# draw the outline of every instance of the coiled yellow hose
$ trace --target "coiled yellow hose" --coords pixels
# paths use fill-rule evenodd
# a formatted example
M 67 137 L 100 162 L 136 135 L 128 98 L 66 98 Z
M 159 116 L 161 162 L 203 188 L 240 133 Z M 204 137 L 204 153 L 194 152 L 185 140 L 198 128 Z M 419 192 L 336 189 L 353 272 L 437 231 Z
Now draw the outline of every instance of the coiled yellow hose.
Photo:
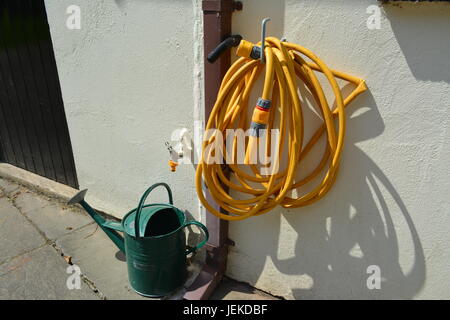
M 218 154 L 218 149 L 211 146 L 220 141 L 217 133 L 213 133 L 203 141 L 201 158 L 196 170 L 196 188 L 199 198 L 208 211 L 224 220 L 239 220 L 266 213 L 278 205 L 288 208 L 301 207 L 312 203 L 320 199 L 330 190 L 336 178 L 342 153 L 345 133 L 345 114 L 344 109 L 354 98 L 367 89 L 364 80 L 330 69 L 312 52 L 296 44 L 281 41 L 273 37 L 267 37 L 265 50 L 266 64 L 252 58 L 255 45 L 242 39 L 237 52 L 241 57 L 230 67 L 223 79 L 216 101 L 205 129 L 217 129 L 225 138 L 227 129 L 267 129 L 265 143 L 267 157 L 270 149 L 271 143 L 270 129 L 279 128 L 278 151 L 270 155 L 276 168 L 284 168 L 279 172 L 267 175 L 260 174 L 259 169 L 265 165 L 250 163 L 250 156 L 261 138 L 258 134 L 253 134 L 245 140 L 246 155 L 244 164 L 229 163 L 223 164 L 210 162 L 218 157 L 236 160 L 236 156 L 238 137 L 233 138 L 232 155 L 228 154 L 225 145 L 221 145 L 224 155 Z M 304 144 L 304 121 L 298 86 L 299 82 L 303 83 L 313 97 L 324 122 Z M 327 139 L 325 150 L 316 167 L 308 173 L 304 172 L 301 179 L 297 179 L 298 173 L 303 170 L 302 162 L 325 132 Z M 265 68 L 265 74 L 263 92 L 250 122 L 248 115 L 248 100 L 255 83 Z M 331 110 L 323 89 L 315 73 L 322 72 L 328 81 L 334 94 L 335 107 Z M 319 177 L 322 174 L 320 181 L 309 191 L 297 197 L 287 196 L 288 192 L 301 187 Z M 356 85 L 355 90 L 344 99 L 335 78 L 343 79 Z M 206 199 L 203 188 L 208 190 L 212 198 L 227 214 L 217 211 Z M 310 60 L 305 62 L 304 57 Z

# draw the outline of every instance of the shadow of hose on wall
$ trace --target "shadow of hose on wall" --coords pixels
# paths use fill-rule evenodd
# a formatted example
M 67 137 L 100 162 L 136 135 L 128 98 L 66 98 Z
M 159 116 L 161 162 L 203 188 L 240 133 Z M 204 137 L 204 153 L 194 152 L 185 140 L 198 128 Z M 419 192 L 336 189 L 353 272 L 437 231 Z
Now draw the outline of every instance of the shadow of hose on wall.
M 348 130 L 341 171 L 335 186 L 323 200 L 305 208 L 273 210 L 274 212 L 258 218 L 241 221 L 232 225 L 231 231 L 236 234 L 255 229 L 264 237 L 258 237 L 258 242 L 239 241 L 236 248 L 231 247 L 230 264 L 230 275 L 235 277 L 239 273 L 253 284 L 264 288 L 271 287 L 280 278 L 268 279 L 262 275 L 272 263 L 275 268 L 272 272 L 295 276 L 290 278 L 291 298 L 300 299 L 335 299 L 339 298 L 360 299 L 404 299 L 411 298 L 421 290 L 425 280 L 426 268 L 423 248 L 417 231 L 406 206 L 390 180 L 379 167 L 357 144 L 361 141 L 378 137 L 384 130 L 384 125 L 372 96 L 368 91 L 364 97 L 360 96 L 355 104 L 365 107 L 366 111 L 350 109 L 350 113 L 359 113 L 354 118 L 349 115 Z M 405 261 L 400 262 L 400 245 L 395 226 L 405 225 L 404 230 L 409 230 L 409 238 L 406 245 L 409 249 L 405 254 L 412 257 L 404 268 Z M 381 274 L 381 288 L 370 290 L 367 285 L 370 275 L 367 268 L 373 265 L 378 266 Z M 291 254 L 279 251 L 290 241 L 295 241 Z M 244 252 L 253 251 L 251 262 Z M 234 264 L 239 265 L 239 270 L 235 269 Z M 271 264 L 265 260 L 270 257 Z M 408 238 L 402 233 L 402 239 Z M 405 247 L 405 239 L 401 248 Z M 275 290 L 273 294 L 281 294 Z

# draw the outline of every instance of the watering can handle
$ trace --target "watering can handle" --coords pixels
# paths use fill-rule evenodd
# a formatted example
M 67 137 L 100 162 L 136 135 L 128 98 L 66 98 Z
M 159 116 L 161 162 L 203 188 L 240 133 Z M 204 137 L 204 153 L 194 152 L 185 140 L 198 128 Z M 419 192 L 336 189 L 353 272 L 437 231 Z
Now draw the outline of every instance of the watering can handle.
M 169 186 L 165 183 L 156 183 L 147 189 L 141 198 L 138 207 L 136 211 L 135 222 L 135 236 L 136 238 L 140 238 L 139 225 L 140 215 L 144 205 L 146 199 L 153 189 L 154 189 L 159 186 L 164 186 L 168 192 L 169 202 L 172 206 L 173 204 L 173 199 L 171 190 Z
M 209 233 L 206 227 L 201 223 L 197 221 L 189 221 L 185 223 L 183 227 L 185 227 L 189 225 L 195 225 L 199 227 L 204 233 L 205 237 L 202 242 L 199 243 L 199 244 L 192 248 L 190 248 L 184 253 L 187 255 L 193 252 L 194 252 L 205 245 L 209 238 Z

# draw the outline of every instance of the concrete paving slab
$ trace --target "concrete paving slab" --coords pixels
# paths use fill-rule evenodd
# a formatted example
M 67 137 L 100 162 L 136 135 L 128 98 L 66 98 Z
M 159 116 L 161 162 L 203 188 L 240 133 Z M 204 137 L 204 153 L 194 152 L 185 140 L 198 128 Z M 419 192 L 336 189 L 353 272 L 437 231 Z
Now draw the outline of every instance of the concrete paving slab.
M 20 188 L 19 184 L 16 183 L 2 178 L 0 178 L 0 191 L 6 194 L 10 194 L 16 191 Z
M 18 255 L 39 247 L 45 244 L 46 240 L 25 218 L 13 205 L 8 198 L 4 197 L 0 199 L 0 263 L 5 261 Z
M 81 271 L 107 299 L 147 299 L 133 292 L 128 283 L 127 267 L 125 260 L 120 252 L 111 241 L 95 223 L 75 231 L 61 238 L 56 240 L 56 245 L 61 249 L 64 254 L 72 257 L 72 262 L 80 267 Z
M 71 290 L 67 287 L 67 279 L 74 274 L 67 273 L 68 264 L 61 258 L 54 248 L 49 245 L 47 245 L 30 253 L 24 254 L 6 263 L 0 265 L 0 300 L 13 299 L 34 299 L 38 300 L 45 299 L 71 300 L 76 299 L 83 299 L 88 300 L 101 299 L 82 281 L 80 281 L 80 289 L 74 288 Z
M 69 208 L 63 204 L 59 202 L 38 194 L 30 192 L 22 192 L 15 198 L 15 204 L 20 210 L 23 213 L 34 223 L 37 228 L 43 232 L 48 239 L 55 239 L 69 233 L 73 230 L 92 223 L 92 219 L 80 209 L 73 207 Z
M 15 204 L 17 208 L 19 208 L 22 213 L 27 213 L 34 210 L 41 209 L 48 206 L 52 203 L 52 199 L 41 196 L 37 196 L 37 194 L 30 191 L 24 188 L 22 192 L 15 197 Z
M 211 297 L 211 300 L 280 300 L 267 294 L 252 287 L 250 285 L 227 278 L 223 278 L 222 282 L 219 285 Z

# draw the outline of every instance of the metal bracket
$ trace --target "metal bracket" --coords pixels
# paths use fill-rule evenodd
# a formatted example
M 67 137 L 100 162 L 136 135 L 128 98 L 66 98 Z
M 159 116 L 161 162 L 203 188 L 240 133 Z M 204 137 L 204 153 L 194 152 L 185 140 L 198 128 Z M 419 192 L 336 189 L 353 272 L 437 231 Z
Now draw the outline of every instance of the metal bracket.
M 207 0 L 203 0 L 202 3 L 202 10 L 205 12 L 213 12 L 217 13 L 226 12 L 241 11 L 243 7 L 243 5 L 241 1 L 227 1 Z

